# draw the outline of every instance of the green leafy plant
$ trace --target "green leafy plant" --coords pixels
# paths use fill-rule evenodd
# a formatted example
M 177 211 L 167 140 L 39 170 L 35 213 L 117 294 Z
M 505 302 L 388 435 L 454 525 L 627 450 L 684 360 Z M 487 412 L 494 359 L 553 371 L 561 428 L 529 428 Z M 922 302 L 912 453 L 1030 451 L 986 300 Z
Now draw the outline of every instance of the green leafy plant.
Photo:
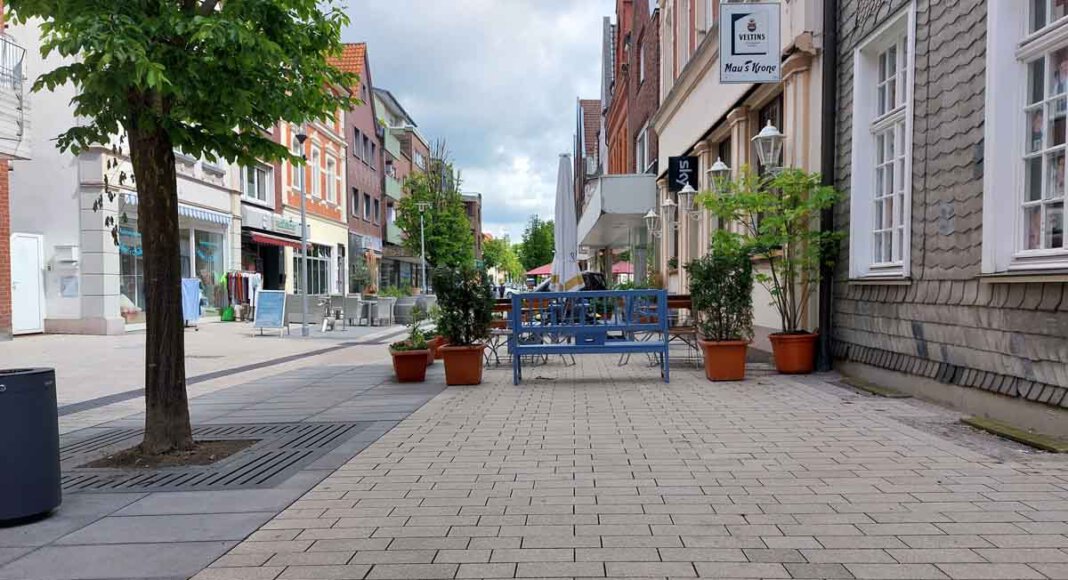
M 412 255 L 419 256 L 425 244 L 426 260 L 432 266 L 456 266 L 474 263 L 474 237 L 460 189 L 461 180 L 452 163 L 448 160 L 449 154 L 444 143 L 438 142 L 435 146 L 426 172 L 414 172 L 406 179 L 403 187 L 406 194 L 397 204 L 396 224 L 404 234 L 404 247 Z
M 481 343 L 489 336 L 494 304 L 494 299 L 492 286 L 485 272 L 470 266 L 436 268 L 433 273 L 433 285 L 437 295 L 441 313 L 436 323 L 439 334 L 447 338 L 452 346 L 467 346 Z
M 385 286 L 378 291 L 378 295 L 381 297 L 394 298 L 398 298 L 411 296 L 411 288 L 404 288 L 393 286 Z
M 395 342 L 390 345 L 390 349 L 397 352 L 419 350 L 428 350 L 427 338 L 423 330 L 419 327 L 418 323 L 412 323 L 409 328 L 409 333 L 407 338 L 401 341 Z
M 668 259 L 667 265 L 670 270 L 675 271 L 678 269 L 678 259 L 677 257 L 673 257 Z
M 752 303 L 753 269 L 751 256 L 743 246 L 739 235 L 719 229 L 715 234 L 710 253 L 687 264 L 686 268 L 689 275 L 689 289 L 699 332 L 706 341 L 724 341 L 747 340 L 752 336 L 753 307 Z
M 719 195 L 705 193 L 698 197 L 699 201 L 720 219 L 739 228 L 744 237 L 743 247 L 748 253 L 767 262 L 767 272 L 756 270 L 753 277 L 767 289 L 780 316 L 783 332 L 790 334 L 804 333 L 803 315 L 812 293 L 819 285 L 821 265 L 833 260 L 842 234 L 838 232 L 823 232 L 818 229 L 818 218 L 821 210 L 832 207 L 841 197 L 833 187 L 820 185 L 820 175 L 789 167 L 774 175 L 760 176 L 746 165 L 736 180 L 724 184 L 725 191 Z

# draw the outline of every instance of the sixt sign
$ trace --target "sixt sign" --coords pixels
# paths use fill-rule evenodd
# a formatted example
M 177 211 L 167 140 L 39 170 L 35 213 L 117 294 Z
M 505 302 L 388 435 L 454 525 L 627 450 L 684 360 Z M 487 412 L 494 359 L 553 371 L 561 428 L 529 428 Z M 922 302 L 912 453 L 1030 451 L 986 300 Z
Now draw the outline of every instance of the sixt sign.
M 669 191 L 674 193 L 681 191 L 688 182 L 695 190 L 699 189 L 698 157 L 694 156 L 678 156 L 674 157 L 669 157 L 668 172 L 668 185 Z

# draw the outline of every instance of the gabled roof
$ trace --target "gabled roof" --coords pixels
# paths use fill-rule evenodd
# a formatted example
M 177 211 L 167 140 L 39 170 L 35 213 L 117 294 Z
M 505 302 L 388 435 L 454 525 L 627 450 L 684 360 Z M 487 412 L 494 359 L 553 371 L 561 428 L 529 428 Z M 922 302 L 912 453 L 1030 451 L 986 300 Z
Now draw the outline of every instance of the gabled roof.
M 413 127 L 417 126 L 415 122 L 399 102 L 389 90 L 377 87 L 373 89 L 376 96 L 383 101 L 386 106 L 392 108 L 402 116 L 406 120 L 407 124 Z
M 361 76 L 360 81 L 363 82 L 365 65 L 367 61 L 366 56 L 367 56 L 366 43 L 344 43 L 341 55 L 329 57 L 328 62 L 339 69 L 344 72 L 355 74 Z M 356 85 L 350 89 L 355 89 L 360 85 Z

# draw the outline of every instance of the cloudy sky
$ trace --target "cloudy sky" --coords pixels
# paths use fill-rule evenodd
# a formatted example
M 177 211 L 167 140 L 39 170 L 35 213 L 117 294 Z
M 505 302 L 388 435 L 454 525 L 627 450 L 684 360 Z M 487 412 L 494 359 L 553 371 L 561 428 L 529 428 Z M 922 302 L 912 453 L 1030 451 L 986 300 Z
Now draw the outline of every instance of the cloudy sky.
M 348 0 L 352 23 L 342 38 L 348 42 L 367 41 L 374 85 L 392 90 L 428 140 L 444 139 L 463 177 L 463 190 L 483 193 L 484 230 L 497 236 L 504 227 L 517 242 L 531 213 L 552 219 L 559 153 L 570 153 L 577 97 L 596 98 L 600 91 L 600 56 L 602 17 L 614 13 L 612 0 Z

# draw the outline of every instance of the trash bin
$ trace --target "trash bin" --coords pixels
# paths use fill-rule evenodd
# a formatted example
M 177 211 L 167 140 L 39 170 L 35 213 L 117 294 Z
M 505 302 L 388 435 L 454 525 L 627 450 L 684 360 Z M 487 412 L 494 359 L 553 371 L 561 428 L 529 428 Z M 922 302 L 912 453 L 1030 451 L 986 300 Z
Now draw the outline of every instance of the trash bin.
M 46 514 L 60 505 L 61 498 L 57 397 L 54 368 L 0 370 L 0 486 L 0 523 Z

